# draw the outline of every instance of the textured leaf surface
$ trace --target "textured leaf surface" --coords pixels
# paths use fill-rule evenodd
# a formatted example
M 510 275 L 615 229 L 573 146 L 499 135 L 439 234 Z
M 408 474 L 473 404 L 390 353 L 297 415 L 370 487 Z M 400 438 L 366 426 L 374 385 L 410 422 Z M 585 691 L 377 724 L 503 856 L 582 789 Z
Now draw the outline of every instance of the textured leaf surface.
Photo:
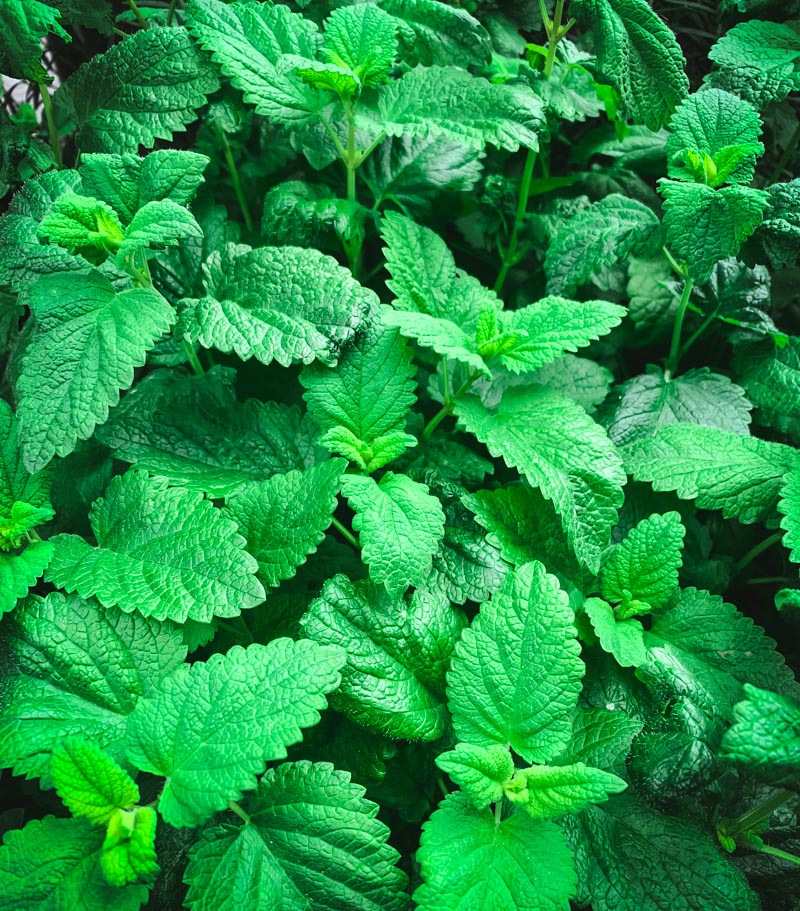
M 145 249 L 164 245 L 171 246 L 177 245 L 182 239 L 189 237 L 202 238 L 203 232 L 193 216 L 187 209 L 170 199 L 148 201 L 134 215 L 125 232 L 125 237 L 120 246 L 117 256 L 118 263 L 122 263 L 124 257 L 132 255 L 137 248 Z
M 353 520 L 353 529 L 358 532 L 364 561 L 369 565 L 371 578 L 378 583 L 384 583 L 390 594 L 399 594 L 409 586 L 418 584 L 428 569 L 444 533 L 444 514 L 439 500 L 430 494 L 428 487 L 401 474 L 387 472 L 378 483 L 372 478 L 347 474 L 343 480 L 342 491 L 356 514 Z
M 780 493 L 780 499 L 778 505 L 778 511 L 782 514 L 781 525 L 786 532 L 783 540 L 786 547 L 790 549 L 790 559 L 794 562 L 800 562 L 800 472 L 799 468 L 794 468 L 784 478 Z
M 184 29 L 180 28 L 141 29 L 82 65 L 56 94 L 56 102 L 66 109 L 79 127 L 79 142 L 82 152 L 136 153 L 140 144 L 150 149 L 159 138 L 169 140 L 175 132 L 184 130 L 196 117 L 196 109 L 205 104 L 207 96 L 218 89 L 220 83 L 209 64 L 205 62 Z
M 484 604 L 470 629 L 464 631 L 454 653 L 447 681 L 448 700 L 456 732 L 460 740 L 479 746 L 507 743 L 528 762 L 544 762 L 558 754 L 569 740 L 583 670 L 569 601 L 555 577 L 547 574 L 541 563 L 529 563 L 507 577 L 500 591 Z
M 24 597 L 42 575 L 52 557 L 53 547 L 48 541 L 34 541 L 26 546 L 22 553 L 8 553 L 0 551 L 0 614 L 13 610 L 19 599 Z
M 179 628 L 137 615 L 127 615 L 114 608 L 102 609 L 96 602 L 52 592 L 46 599 L 31 598 L 15 611 L 7 627 L 7 662 L 2 687 L 3 697 L 0 712 L 0 764 L 28 777 L 49 776 L 49 756 L 54 746 L 67 737 L 80 735 L 119 760 L 123 758 L 126 717 L 143 695 L 152 693 L 162 679 L 180 665 L 187 653 Z
M 478 908 L 500 911 L 516 911 L 522 907 L 530 911 L 567 911 L 576 883 L 572 860 L 562 834 L 554 823 L 534 821 L 524 813 L 518 813 L 497 824 L 491 810 L 476 810 L 463 794 L 450 794 L 424 826 L 419 854 L 423 883 L 413 896 L 422 911 L 467 911 Z M 547 858 L 546 864 L 531 863 L 531 858 Z
M 800 177 L 787 183 L 773 185 L 768 188 L 769 202 L 762 221 L 755 233 L 755 241 L 762 247 L 771 263 L 778 268 L 796 263 L 800 247 Z
M 359 911 L 404 911 L 409 904 L 403 891 L 407 878 L 395 865 L 400 855 L 386 843 L 390 830 L 375 818 L 378 807 L 363 797 L 364 789 L 350 781 L 348 773 L 334 770 L 329 763 L 285 763 L 266 772 L 247 808 L 251 821 L 245 826 L 222 825 L 207 829 L 193 850 L 184 876 L 190 887 L 186 904 L 194 911 L 256 911 L 280 907 L 309 911 L 313 907 Z
M 738 381 L 745 390 L 749 399 L 756 408 L 755 419 L 758 423 L 789 434 L 796 441 L 800 424 L 800 339 L 791 336 L 782 348 L 771 338 L 748 345 L 737 346 L 734 362 Z
M 148 806 L 141 806 L 131 811 L 118 809 L 112 817 L 107 829 L 100 860 L 101 867 L 108 882 L 117 887 L 139 881 L 152 882 L 159 871 L 155 847 L 155 840 L 157 824 L 157 814 L 155 808 Z
M 15 503 L 22 502 L 38 507 L 48 507 L 51 476 L 51 472 L 47 470 L 30 474 L 24 466 L 20 444 L 18 423 L 8 403 L 0 399 L 0 523 L 10 515 Z
M 199 825 L 256 786 L 256 776 L 262 772 L 267 761 L 286 757 L 286 747 L 302 739 L 301 729 L 318 723 L 320 711 L 326 707 L 325 695 L 336 687 L 345 656 L 342 650 L 302 640 L 277 639 L 265 646 L 256 643 L 246 649 L 236 646 L 225 655 L 215 654 L 207 661 L 183 666 L 161 683 L 155 693 L 139 702 L 128 722 L 128 759 L 142 769 L 168 778 L 159 800 L 159 811 L 167 822 L 176 827 Z
M 610 795 L 623 791 L 627 786 L 626 782 L 612 773 L 587 766 L 581 763 L 571 765 L 555 766 L 534 766 L 518 773 L 514 783 L 525 784 L 521 791 L 510 791 L 509 796 L 514 803 L 522 806 L 528 815 L 538 820 L 555 819 L 580 812 L 589 806 L 607 801 Z
M 521 388 L 507 390 L 496 412 L 486 409 L 474 398 L 465 399 L 456 404 L 455 412 L 462 424 L 487 446 L 492 455 L 503 458 L 507 464 L 516 468 L 553 503 L 579 561 L 595 572 L 599 566 L 600 554 L 616 521 L 616 511 L 622 501 L 621 488 L 625 481 L 620 459 L 604 431 L 592 421 L 578 404 L 546 390 Z
M 358 724 L 397 739 L 435 740 L 445 732 L 448 718 L 444 702 L 445 673 L 457 639 L 466 621 L 463 614 L 443 599 L 418 590 L 408 601 L 391 598 L 384 589 L 368 583 L 351 584 L 344 576 L 338 575 L 326 583 L 320 597 L 313 602 L 301 622 L 305 635 L 321 644 L 341 646 L 347 653 L 347 663 L 342 672 L 342 683 L 330 703 Z
M 379 0 L 379 6 L 393 16 L 398 27 L 402 59 L 412 67 L 418 64 L 422 66 L 456 64 L 466 69 L 471 65 L 481 66 L 488 63 L 491 53 L 491 39 L 486 29 L 464 9 L 454 8 L 435 0 Z
M 606 601 L 599 598 L 589 598 L 584 603 L 584 609 L 603 650 L 612 655 L 621 667 L 637 667 L 646 662 L 647 656 L 642 625 L 637 619 L 621 619 Z
M 615 769 L 623 763 L 629 752 L 634 738 L 642 730 L 642 722 L 621 711 L 613 711 L 602 708 L 579 709 L 575 719 L 571 740 L 559 761 L 568 763 L 581 762 L 603 769 Z
M 383 320 L 390 326 L 395 327 L 403 336 L 415 340 L 420 346 L 431 349 L 441 356 L 462 363 L 479 372 L 488 374 L 489 371 L 482 357 L 478 354 L 476 342 L 461 328 L 449 319 L 438 318 L 425 313 L 408 312 L 385 308 Z
M 493 745 L 489 747 L 476 746 L 459 742 L 454 749 L 441 754 L 436 759 L 437 766 L 448 774 L 453 781 L 457 784 L 477 809 L 484 809 L 488 804 L 502 800 L 504 792 L 504 786 L 514 775 L 514 763 L 508 748 L 504 745 Z
M 28 298 L 36 325 L 25 355 L 18 383 L 20 436 L 26 466 L 31 470 L 39 470 L 56 455 L 66 455 L 74 449 L 78 440 L 89 438 L 97 424 L 106 420 L 109 407 L 118 401 L 119 391 L 132 385 L 135 368 L 144 365 L 146 353 L 168 329 L 174 318 L 167 301 L 154 289 L 135 289 L 116 293 L 109 280 L 97 270 L 82 274 L 42 276 L 31 289 Z
M 117 215 L 111 207 L 99 200 L 75 194 L 65 194 L 59 197 L 39 225 L 38 234 L 40 240 L 59 245 L 72 254 L 80 254 L 90 262 L 98 264 L 105 260 L 109 253 L 117 250 L 123 238 L 123 230 Z
M 356 74 L 363 85 L 368 88 L 377 86 L 386 81 L 397 50 L 396 28 L 392 18 L 377 6 L 362 5 L 335 9 L 326 22 L 322 54 L 336 65 L 343 66 Z
M 98 545 L 94 548 L 77 535 L 60 535 L 53 538 L 55 551 L 47 577 L 60 587 L 87 597 L 96 596 L 105 607 L 116 605 L 126 612 L 136 611 L 160 619 L 210 621 L 213 616 L 237 617 L 241 610 L 259 604 L 264 599 L 264 589 L 255 576 L 257 561 L 244 551 L 245 542 L 234 523 L 200 495 L 178 488 L 168 488 L 166 479 L 148 477 L 145 473 L 132 471 L 113 479 L 104 497 L 93 504 L 90 519 Z
M 69 41 L 71 36 L 61 27 L 59 11 L 38 0 L 5 0 L 0 9 L 0 24 L 3 38 L 0 47 L 0 72 L 12 78 L 36 81 L 48 81 L 48 75 L 41 63 L 42 49 L 42 39 L 51 33 Z

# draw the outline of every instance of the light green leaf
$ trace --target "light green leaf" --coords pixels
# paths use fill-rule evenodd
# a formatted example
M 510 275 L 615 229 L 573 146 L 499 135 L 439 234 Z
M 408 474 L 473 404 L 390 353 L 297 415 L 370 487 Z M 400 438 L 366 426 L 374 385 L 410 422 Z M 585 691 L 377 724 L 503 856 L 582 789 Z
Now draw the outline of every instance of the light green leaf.
M 133 254 L 136 249 L 147 249 L 155 246 L 176 245 L 185 237 L 202 237 L 203 233 L 195 218 L 187 209 L 170 199 L 148 201 L 136 212 L 126 230 L 124 239 L 120 245 L 117 255 L 117 262 L 120 266 L 125 258 Z
M 466 622 L 464 616 L 444 599 L 419 590 L 407 601 L 389 596 L 384 589 L 367 582 L 352 584 L 341 574 L 326 582 L 320 597 L 313 602 L 300 622 L 305 635 L 321 644 L 341 646 L 347 653 L 347 663 L 343 669 L 341 686 L 331 698 L 331 705 L 362 726 L 396 739 L 435 740 L 442 736 L 448 723 L 448 714 L 444 702 L 445 673 L 457 639 Z
M 24 597 L 42 575 L 52 557 L 53 547 L 49 541 L 34 541 L 26 546 L 20 553 L 11 553 L 0 551 L 0 614 L 13 610 L 19 599 Z
M 797 452 L 791 447 L 721 430 L 685 424 L 663 427 L 652 437 L 627 448 L 626 466 L 636 480 L 651 482 L 655 491 L 675 491 L 680 499 L 694 499 L 700 509 L 721 509 L 725 518 L 737 517 L 743 523 L 757 522 L 774 511 L 783 475 L 798 464 Z
M 59 796 L 73 815 L 85 818 L 98 825 L 106 825 L 119 809 L 129 809 L 139 801 L 139 791 L 134 781 L 108 754 L 91 742 L 78 737 L 66 739 L 55 744 L 50 761 L 50 773 Z
M 258 577 L 266 588 L 278 586 L 282 580 L 292 578 L 310 554 L 315 552 L 332 520 L 345 466 L 342 459 L 331 459 L 307 470 L 275 475 L 266 481 L 248 486 L 228 499 L 223 514 L 232 519 L 247 542 L 247 549 L 258 561 Z
M 547 575 L 541 563 L 530 563 L 507 576 L 500 590 L 482 606 L 470 629 L 464 631 L 454 653 L 447 681 L 448 698 L 458 739 L 475 745 L 510 744 L 513 750 L 529 762 L 545 762 L 558 754 L 569 741 L 583 670 L 576 638 L 573 611 L 555 576 Z
M 441 356 L 455 360 L 483 374 L 490 375 L 489 369 L 477 350 L 477 342 L 455 323 L 448 319 L 435 317 L 425 313 L 408 312 L 384 307 L 382 311 L 382 318 L 385 324 L 398 330 L 404 337 L 414 339 L 420 346 L 431 349 Z
M 20 444 L 18 423 L 8 403 L 0 399 L 0 526 L 6 517 L 10 517 L 15 504 L 22 503 L 41 508 L 50 508 L 49 498 L 52 471 L 49 469 L 30 474 L 24 466 Z
M 50 82 L 52 78 L 41 64 L 42 41 L 49 33 L 69 42 L 71 37 L 60 24 L 61 16 L 59 11 L 38 0 L 5 0 L 0 6 L 0 31 L 2 38 L 0 45 L 0 72 L 14 79 L 22 79 L 37 82 Z
M 526 380 L 546 388 L 552 392 L 560 394 L 577 402 L 591 416 L 607 396 L 614 380 L 613 373 L 593 360 L 568 354 L 549 363 L 533 372 Z
M 547 278 L 547 289 L 550 294 L 571 294 L 604 267 L 614 265 L 632 255 L 642 255 L 656 246 L 660 233 L 659 222 L 653 210 L 637 200 L 611 193 L 601 200 L 585 207 L 572 217 L 564 221 L 551 241 L 546 254 L 544 267 Z
M 281 59 L 297 64 L 297 75 L 308 85 L 314 88 L 332 92 L 344 99 L 350 99 L 359 95 L 362 87 L 358 76 L 348 69 L 329 63 L 324 63 L 290 55 L 286 55 Z
M 631 748 L 632 741 L 642 730 L 643 722 L 619 710 L 613 711 L 602 708 L 579 708 L 575 718 L 571 739 L 564 752 L 558 761 L 565 764 L 581 762 L 604 769 L 624 769 L 624 762 Z
M 794 467 L 784 478 L 780 492 L 780 499 L 778 503 L 778 510 L 782 515 L 781 526 L 786 532 L 783 541 L 784 545 L 791 550 L 789 557 L 793 562 L 800 562 L 800 469 Z
M 364 471 L 374 471 L 398 456 L 408 447 L 416 445 L 416 439 L 404 431 L 410 407 L 416 402 L 412 351 L 398 333 L 375 320 L 341 358 L 335 369 L 318 363 L 312 364 L 301 373 L 300 380 L 306 391 L 304 397 L 311 414 L 325 434 L 322 441 L 334 451 L 341 452 L 341 430 L 347 431 L 351 449 L 344 453 Z
M 535 820 L 555 819 L 580 812 L 592 805 L 606 802 L 611 794 L 619 793 L 627 788 L 627 783 L 614 774 L 578 763 L 564 766 L 535 766 L 522 770 L 516 774 L 512 783 L 506 787 L 506 794 L 513 803 L 520 806 Z
M 146 353 L 167 330 L 174 318 L 172 309 L 161 295 L 153 289 L 138 288 L 117 293 L 108 279 L 96 270 L 87 273 L 43 276 L 31 287 L 28 298 L 36 324 L 24 356 L 21 373 L 17 382 L 19 433 L 26 466 L 31 470 L 42 469 L 56 454 L 63 456 L 73 451 L 78 441 L 90 437 L 97 425 L 106 419 L 109 407 L 118 401 L 120 391 L 133 383 L 134 368 L 144 365 Z
M 497 823 L 490 809 L 476 810 L 464 794 L 450 794 L 424 826 L 418 857 L 423 881 L 413 897 L 422 911 L 466 911 L 479 908 L 488 911 L 568 911 L 570 898 L 574 895 L 576 882 L 572 859 L 564 838 L 556 825 L 550 822 L 537 822 L 521 812 Z
M 106 751 L 116 762 L 124 758 L 126 718 L 142 695 L 152 693 L 162 679 L 182 663 L 187 653 L 179 627 L 134 615 L 127 615 L 114 608 L 102 609 L 99 604 L 53 592 L 45 599 L 31 597 L 6 620 L 6 656 L 2 686 L 4 697 L 0 711 L 0 766 L 30 777 L 42 776 L 45 787 L 49 785 L 49 758 L 54 746 L 70 736 L 80 736 Z
M 553 504 L 561 519 L 569 541 L 580 562 L 595 573 L 599 567 L 600 556 L 615 523 L 625 478 L 620 459 L 606 434 L 576 403 L 543 389 L 512 388 L 506 391 L 497 410 L 487 410 L 475 397 L 466 397 L 456 404 L 455 413 L 465 428 L 486 444 L 492 456 L 502 457 L 509 466 L 514 467 Z
M 601 577 L 601 590 L 603 598 L 614 603 L 622 602 L 617 614 L 620 619 L 663 607 L 678 586 L 678 572 L 682 563 L 681 553 L 685 532 L 679 513 L 673 511 L 662 515 L 654 514 L 640 521 L 614 549 L 603 567 Z M 635 608 L 631 602 L 638 602 Z
M 95 548 L 76 535 L 64 534 L 52 538 L 55 550 L 48 571 L 48 580 L 68 591 L 76 591 L 83 597 L 96 597 L 105 607 L 116 605 L 126 612 L 137 611 L 157 619 L 210 621 L 213 616 L 232 617 L 264 600 L 264 589 L 256 577 L 257 561 L 244 550 L 245 543 L 234 522 L 201 495 L 179 488 L 170 488 L 166 479 L 131 470 L 110 482 L 105 497 L 94 502 L 89 518 L 98 544 Z
M 117 809 L 109 822 L 100 859 L 101 868 L 106 879 L 110 884 L 118 888 L 141 880 L 152 881 L 159 871 L 155 847 L 157 819 L 156 811 L 153 807 L 143 806 L 129 810 Z
M 392 17 L 378 7 L 365 4 L 335 9 L 326 21 L 322 51 L 322 55 L 332 63 L 352 71 L 366 88 L 377 87 L 385 82 L 397 51 L 396 29 Z
M 397 595 L 420 582 L 429 568 L 444 533 L 444 514 L 439 500 L 430 494 L 428 486 L 412 480 L 405 475 L 386 471 L 379 483 L 370 477 L 346 475 L 343 480 L 342 491 L 356 514 L 353 520 L 353 529 L 358 532 L 364 561 L 368 564 L 371 578 L 377 583 L 383 583 L 390 594 Z
M 495 802 L 502 800 L 504 793 L 504 785 L 509 782 L 514 774 L 514 763 L 507 746 L 498 744 L 486 747 L 457 742 L 455 749 L 441 754 L 436 759 L 436 765 L 450 776 L 473 805 L 480 810 Z
M 344 651 L 303 640 L 275 639 L 267 645 L 254 644 L 245 649 L 235 645 L 226 655 L 216 653 L 207 661 L 184 665 L 161 683 L 153 695 L 141 700 L 128 720 L 128 757 L 138 768 L 168 778 L 157 806 L 165 821 L 176 827 L 197 827 L 248 790 L 254 789 L 267 761 L 286 757 L 286 747 L 301 740 L 301 729 L 316 724 L 326 704 L 325 695 L 336 688 L 345 658 Z
M 54 911 L 68 908 L 72 911 L 97 911 L 112 908 L 116 911 L 138 911 L 147 900 L 148 889 L 140 884 L 117 888 L 108 882 L 101 868 L 101 855 L 104 831 L 86 820 L 48 816 L 41 820 L 32 820 L 23 829 L 7 833 L 0 851 L 0 887 L 2 891 L 5 911 Z
M 275 360 L 284 367 L 297 362 L 306 364 L 317 358 L 329 366 L 335 365 L 343 347 L 351 342 L 377 300 L 376 295 L 356 282 L 348 271 L 332 258 L 312 249 L 293 247 L 250 247 L 229 245 L 225 253 L 213 252 L 206 263 L 205 297 L 182 301 L 180 327 L 191 340 L 227 353 L 235 353 L 244 360 L 254 357 L 265 365 Z
M 193 911 L 262 911 L 268 907 L 311 911 L 312 906 L 360 911 L 406 911 L 405 876 L 396 866 L 399 856 L 387 843 L 390 830 L 376 818 L 377 806 L 364 798 L 364 789 L 350 780 L 350 776 L 326 763 L 284 763 L 267 771 L 260 781 L 256 795 L 246 804 L 250 822 L 244 826 L 225 824 L 206 829 L 191 852 L 185 876 L 189 886 L 186 905 Z
M 621 618 L 608 603 L 600 598 L 590 598 L 585 601 L 583 606 L 602 649 L 612 655 L 621 667 L 638 667 L 647 661 L 647 652 L 644 642 L 644 633 L 642 625 L 638 620 Z
M 40 240 L 59 245 L 71 253 L 80 255 L 95 265 L 104 261 L 110 253 L 116 252 L 123 240 L 123 228 L 116 213 L 111 207 L 97 199 L 73 194 L 64 194 L 57 199 L 38 226 L 38 236 Z
M 139 30 L 82 65 L 56 93 L 55 100 L 78 126 L 78 142 L 82 152 L 137 153 L 140 145 L 150 148 L 160 139 L 168 140 L 196 119 L 196 111 L 219 86 L 217 77 L 192 43 L 186 31 L 181 28 L 152 28 Z

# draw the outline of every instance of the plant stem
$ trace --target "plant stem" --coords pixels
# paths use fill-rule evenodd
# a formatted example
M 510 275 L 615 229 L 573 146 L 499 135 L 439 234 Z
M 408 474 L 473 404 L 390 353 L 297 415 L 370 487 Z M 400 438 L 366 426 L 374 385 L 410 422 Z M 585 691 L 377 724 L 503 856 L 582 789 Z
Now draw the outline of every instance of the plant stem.
M 775 584 L 783 584 L 796 583 L 796 581 L 786 576 L 770 576 L 766 577 L 754 577 L 746 580 L 743 584 L 748 585 Z
M 771 535 L 754 546 L 734 565 L 731 578 L 736 578 L 740 572 L 761 554 L 782 539 L 784 532 L 781 530 Z
M 520 185 L 519 197 L 513 225 L 508 247 L 504 253 L 500 271 L 497 278 L 494 288 L 495 293 L 500 294 L 510 268 L 515 264 L 519 237 L 519 231 L 524 221 L 529 199 L 531 182 L 537 155 L 536 151 L 528 149 Z
M 128 0 L 129 5 L 135 16 L 137 21 L 141 28 L 145 29 L 149 29 L 149 24 L 139 9 L 135 1 L 136 0 Z
M 192 344 L 185 338 L 182 341 L 182 346 L 188 361 L 195 375 L 202 376 L 205 372 Z
M 446 399 L 439 411 L 427 422 L 423 429 L 420 440 L 424 443 L 428 441 L 435 430 L 444 419 L 451 414 L 457 401 L 471 386 L 481 375 L 477 372 L 470 375 L 466 380 L 450 399 Z
M 796 796 L 794 791 L 783 789 L 775 792 L 772 796 L 745 813 L 736 820 L 728 830 L 728 834 L 733 837 L 752 828 L 759 823 L 769 818 L 774 811 Z
M 177 5 L 177 0 L 171 0 L 170 5 L 168 11 L 166 22 L 168 28 L 171 24 Z
M 501 824 L 502 818 L 502 798 L 495 802 L 494 809 L 495 827 L 497 828 Z
M 340 521 L 336 517 L 332 517 L 332 526 L 337 529 L 340 533 L 352 546 L 358 550 L 360 550 L 360 546 L 358 541 L 351 531 Z
M 676 370 L 680 360 L 680 343 L 681 333 L 686 312 L 690 298 L 693 285 L 693 281 L 690 277 L 686 277 L 682 296 L 676 313 L 671 342 L 669 355 L 665 367 L 665 380 L 669 380 Z
M 347 174 L 347 196 L 348 202 L 355 204 L 357 202 L 356 191 L 356 180 L 357 154 L 355 144 L 355 115 L 352 106 L 346 109 L 347 115 L 347 137 L 346 156 L 344 160 Z
M 662 247 L 662 252 L 671 267 L 681 278 L 685 278 L 686 274 L 684 269 L 674 258 L 666 246 Z
M 800 857 L 777 848 L 767 845 L 763 845 L 755 850 L 761 853 L 781 859 L 796 865 L 800 865 Z
M 800 124 L 799 122 L 784 151 L 767 180 L 766 185 L 768 186 L 778 180 L 782 174 L 784 169 L 800 143 Z
M 42 99 L 47 125 L 49 138 L 57 168 L 62 170 L 63 166 L 63 161 L 51 95 L 47 84 L 43 82 L 38 82 L 39 87 Z
M 240 818 L 247 824 L 251 823 L 251 819 L 249 816 L 238 803 L 234 801 L 230 801 L 228 807 L 228 808 Z
M 562 20 L 565 0 L 557 0 L 553 19 L 548 25 L 545 21 L 545 25 L 548 35 L 548 48 L 543 73 L 544 77 L 549 79 L 554 65 L 557 46 L 565 33 L 562 29 Z
M 715 310 L 705 318 L 697 330 L 696 329 L 681 348 L 679 357 L 682 359 L 691 347 L 714 320 L 717 315 L 716 307 Z
M 222 148 L 227 168 L 230 175 L 236 197 L 248 231 L 253 232 L 254 228 L 251 213 L 242 186 L 239 174 L 227 136 L 218 124 L 214 126 Z

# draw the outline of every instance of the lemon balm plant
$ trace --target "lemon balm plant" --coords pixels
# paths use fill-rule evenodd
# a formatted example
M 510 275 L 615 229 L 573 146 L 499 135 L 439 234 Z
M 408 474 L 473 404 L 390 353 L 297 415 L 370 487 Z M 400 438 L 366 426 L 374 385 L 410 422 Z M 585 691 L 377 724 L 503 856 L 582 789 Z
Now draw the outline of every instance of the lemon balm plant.
M 720 4 L 582 0 L 511 4 L 397 0 L 347 3 L 198 0 L 0 0 L 0 68 L 12 90 L 0 115 L 0 189 L 8 203 L 0 220 L 0 765 L 4 769 L 0 893 L 8 911 L 226 911 L 569 911 L 796 911 L 800 905 L 800 690 L 794 676 L 800 596 L 800 328 L 798 324 L 800 5 L 762 0 L 725 0 Z

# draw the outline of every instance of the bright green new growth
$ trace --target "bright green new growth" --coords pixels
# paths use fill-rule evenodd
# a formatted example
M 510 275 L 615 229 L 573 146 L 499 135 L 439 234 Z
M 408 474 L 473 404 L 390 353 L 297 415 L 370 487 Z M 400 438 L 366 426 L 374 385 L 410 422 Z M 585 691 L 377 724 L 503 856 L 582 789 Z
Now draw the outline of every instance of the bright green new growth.
M 626 619 L 626 612 L 622 610 L 615 611 L 608 603 L 600 598 L 589 598 L 584 603 L 583 608 L 599 641 L 601 648 L 613 656 L 618 664 L 623 667 L 638 667 L 646 662 L 647 655 L 642 624 L 636 619 Z
M 627 783 L 614 774 L 578 763 L 573 765 L 553 766 L 535 766 L 519 771 L 506 789 L 506 794 L 511 802 L 523 808 L 527 814 L 536 820 L 554 819 L 580 812 L 593 804 L 604 803 L 611 794 L 619 793 L 627 787 Z
M 41 63 L 42 50 L 41 41 L 50 32 L 69 42 L 70 36 L 60 24 L 61 16 L 59 10 L 38 0 L 5 0 L 0 9 L 0 23 L 3 39 L 0 49 L 0 72 L 14 78 L 29 79 L 36 82 L 52 81 Z
M 95 265 L 104 261 L 109 254 L 117 251 L 123 239 L 123 228 L 115 211 L 108 205 L 94 198 L 68 194 L 58 197 L 52 208 L 39 225 L 38 234 L 40 239 L 60 245 L 73 254 L 79 254 Z
M 109 822 L 100 859 L 100 866 L 107 881 L 117 888 L 139 881 L 152 882 L 160 870 L 156 857 L 155 843 L 157 820 L 157 815 L 154 807 L 142 806 L 129 811 L 117 809 Z
M 385 82 L 397 50 L 395 27 L 392 17 L 376 6 L 362 5 L 335 10 L 326 22 L 322 54 L 330 62 L 353 72 L 364 87 L 373 88 Z
M 437 766 L 448 774 L 479 811 L 492 803 L 502 800 L 504 793 L 504 786 L 511 781 L 514 771 L 514 763 L 507 746 L 497 744 L 487 747 L 462 743 L 457 743 L 455 749 L 441 754 L 436 759 Z

